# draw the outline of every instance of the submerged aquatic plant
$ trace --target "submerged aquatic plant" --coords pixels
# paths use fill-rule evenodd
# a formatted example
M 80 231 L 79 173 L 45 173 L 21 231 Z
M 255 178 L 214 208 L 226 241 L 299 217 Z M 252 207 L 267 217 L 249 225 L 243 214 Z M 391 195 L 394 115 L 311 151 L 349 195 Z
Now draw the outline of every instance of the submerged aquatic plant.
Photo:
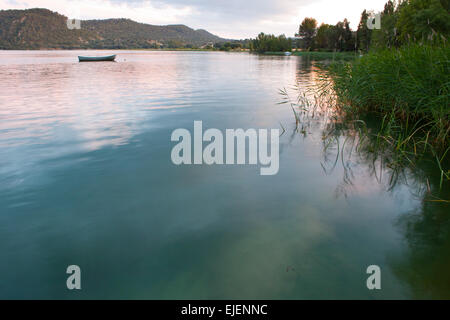
M 333 64 L 330 69 L 331 76 L 326 84 L 336 93 L 337 105 L 355 118 L 362 119 L 371 115 L 376 118 L 381 118 L 381 126 L 371 134 L 375 137 L 372 151 L 380 153 L 388 149 L 391 153 L 391 166 L 401 166 L 405 162 L 413 166 L 426 155 L 431 155 L 436 161 L 440 176 L 440 181 L 439 185 L 441 189 L 445 180 L 450 180 L 449 162 L 450 134 L 450 106 L 449 102 L 450 92 L 450 49 L 444 41 L 441 46 L 412 44 L 398 49 L 388 49 L 375 52 L 369 54 L 351 64 Z
M 352 63 L 342 64 L 335 64 L 330 68 L 333 79 L 333 87 L 341 103 L 348 104 L 354 111 L 359 113 L 368 112 L 377 113 L 397 126 L 396 133 L 409 133 L 412 127 L 418 128 L 417 132 L 413 131 L 415 138 L 417 133 L 427 137 L 426 143 L 437 148 L 447 148 L 450 144 L 449 140 L 450 134 L 450 48 L 445 42 L 440 46 L 412 44 L 398 49 L 387 49 L 371 53 Z M 382 129 L 392 129 L 388 127 Z M 411 141 L 411 136 L 407 141 Z
M 448 169 L 450 152 L 450 147 L 448 143 L 448 132 L 439 131 L 439 125 L 434 122 L 435 113 L 428 117 L 400 109 L 400 102 L 395 106 L 379 108 L 360 107 L 340 91 L 344 89 L 338 81 L 356 81 L 340 78 L 336 79 L 335 70 L 322 69 L 319 73 L 319 81 L 307 88 L 294 87 L 298 95 L 297 99 L 291 99 L 286 89 L 280 90 L 282 97 L 282 103 L 288 103 L 293 111 L 295 119 L 295 131 L 305 133 L 312 123 L 320 123 L 322 127 L 322 135 L 324 158 L 322 166 L 325 173 L 330 174 L 340 161 L 344 170 L 344 180 L 341 188 L 342 193 L 346 186 L 351 186 L 354 175 L 352 171 L 352 158 L 356 156 L 369 165 L 372 174 L 381 182 L 383 174 L 388 176 L 388 189 L 393 189 L 400 181 L 407 183 L 412 171 L 416 177 L 420 176 L 420 181 L 427 181 L 420 188 L 427 196 L 427 201 L 448 202 L 435 195 L 441 194 L 445 184 L 450 181 L 450 173 Z M 434 172 L 438 172 L 437 188 L 430 187 L 429 178 L 424 173 L 426 168 L 434 165 Z M 442 123 L 448 120 L 448 112 L 442 108 L 437 111 L 443 113 L 444 119 L 436 119 Z M 349 66 L 340 64 L 340 67 L 348 71 Z M 436 139 L 436 134 L 442 134 Z

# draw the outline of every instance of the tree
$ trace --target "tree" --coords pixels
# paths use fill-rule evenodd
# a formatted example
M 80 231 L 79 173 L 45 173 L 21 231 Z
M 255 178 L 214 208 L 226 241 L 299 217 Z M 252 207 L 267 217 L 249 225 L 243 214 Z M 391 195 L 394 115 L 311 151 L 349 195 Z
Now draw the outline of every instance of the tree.
M 354 50 L 355 41 L 354 38 L 353 33 L 350 28 L 349 23 L 347 19 L 344 19 L 344 21 L 339 21 L 334 28 L 333 40 L 334 44 L 334 48 L 340 51 L 349 51 Z
M 285 35 L 281 35 L 277 37 L 273 35 L 267 35 L 261 32 L 256 39 L 251 40 L 250 47 L 251 51 L 255 51 L 260 53 L 269 52 L 277 52 L 292 51 L 292 43 L 291 39 L 287 39 Z
M 344 30 L 343 34 L 344 40 L 344 45 L 343 50 L 348 51 L 356 50 L 355 49 L 355 43 L 354 34 L 351 30 L 349 21 L 345 18 L 343 22 Z
M 333 49 L 333 43 L 332 38 L 334 30 L 332 25 L 322 23 L 318 29 L 315 38 L 315 47 L 321 49 Z
M 311 49 L 311 48 L 313 44 L 313 40 L 316 34 L 317 28 L 317 23 L 316 19 L 312 18 L 305 18 L 302 22 L 299 27 L 299 31 L 298 36 L 302 38 L 303 40 L 303 44 L 305 49 Z
M 369 15 L 366 10 L 364 10 L 361 15 L 360 23 L 359 23 L 357 31 L 357 46 L 358 48 L 367 52 L 369 50 L 371 42 L 372 34 L 372 30 L 367 27 L 367 23 L 369 16 Z
M 373 47 L 377 48 L 394 47 L 399 46 L 398 37 L 398 31 L 396 25 L 398 19 L 398 15 L 399 7 L 403 5 L 408 5 L 407 1 L 401 4 L 396 4 L 394 1 L 390 0 L 385 4 L 382 14 L 381 12 L 381 29 L 376 29 L 372 31 L 371 43 Z
M 450 27 L 449 0 L 411 0 L 405 5 L 400 5 L 398 15 L 396 26 L 399 32 L 399 37 L 403 43 L 410 41 L 431 40 L 433 37 L 441 35 L 447 38 L 450 32 Z
M 167 45 L 169 49 L 170 48 L 180 48 L 184 47 L 184 43 L 182 41 L 176 40 L 169 40 Z

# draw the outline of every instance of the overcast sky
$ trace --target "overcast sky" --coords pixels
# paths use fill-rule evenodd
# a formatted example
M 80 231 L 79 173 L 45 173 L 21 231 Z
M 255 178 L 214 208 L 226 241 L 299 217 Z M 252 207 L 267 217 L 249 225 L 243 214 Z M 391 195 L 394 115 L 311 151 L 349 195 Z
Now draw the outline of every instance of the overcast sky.
M 129 18 L 139 22 L 161 25 L 172 24 L 184 24 L 195 29 L 205 29 L 222 37 L 236 39 L 254 37 L 260 32 L 293 36 L 297 32 L 299 23 L 306 17 L 315 17 L 319 23 L 323 22 L 333 24 L 345 18 L 349 19 L 352 29 L 356 29 L 361 13 L 364 9 L 381 11 L 386 0 L 242 0 L 0 0 L 0 9 L 46 8 L 74 18 L 89 19 L 120 18 Z

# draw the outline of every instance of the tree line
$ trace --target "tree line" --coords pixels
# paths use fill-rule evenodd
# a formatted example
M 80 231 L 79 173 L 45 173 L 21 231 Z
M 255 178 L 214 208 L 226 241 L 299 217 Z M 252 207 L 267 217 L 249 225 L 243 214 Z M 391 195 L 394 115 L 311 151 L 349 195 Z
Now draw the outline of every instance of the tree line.
M 271 51 L 290 51 L 293 46 L 310 51 L 362 51 L 366 52 L 372 48 L 382 48 L 399 47 L 407 43 L 428 42 L 438 42 L 447 41 L 450 30 L 450 0 L 389 0 L 380 14 L 381 27 L 377 29 L 368 27 L 367 23 L 369 19 L 373 19 L 373 15 L 367 10 L 363 11 L 356 31 L 351 29 L 349 21 L 345 19 L 333 25 L 323 23 L 319 26 L 316 18 L 308 17 L 303 20 L 299 26 L 299 30 L 296 35 L 297 41 L 293 41 L 283 35 L 277 36 L 260 33 L 257 38 L 250 41 L 250 50 L 261 53 Z
M 367 50 L 371 48 L 384 48 L 399 47 L 409 43 L 439 43 L 447 41 L 450 31 L 450 0 L 404 0 L 402 1 L 389 1 L 385 4 L 384 9 L 381 13 L 381 28 L 372 30 L 367 28 L 367 22 L 369 15 L 366 10 L 362 12 L 360 24 L 357 31 L 358 45 L 361 50 Z
M 250 50 L 256 52 L 260 53 L 269 52 L 280 52 L 291 51 L 293 46 L 292 39 L 288 38 L 284 35 L 277 36 L 260 33 L 256 39 L 252 39 L 249 44 Z
M 354 50 L 367 51 L 372 48 L 398 47 L 406 43 L 424 41 L 446 41 L 450 30 L 449 0 L 404 0 L 390 1 L 385 4 L 384 9 L 380 14 L 380 29 L 369 28 L 366 22 L 374 17 L 366 9 L 362 12 L 360 21 L 356 31 L 351 30 L 347 18 L 335 25 L 322 24 L 318 27 L 317 21 L 313 18 L 305 18 L 299 26 L 299 31 L 297 35 L 300 39 L 300 47 L 307 50 L 349 51 Z

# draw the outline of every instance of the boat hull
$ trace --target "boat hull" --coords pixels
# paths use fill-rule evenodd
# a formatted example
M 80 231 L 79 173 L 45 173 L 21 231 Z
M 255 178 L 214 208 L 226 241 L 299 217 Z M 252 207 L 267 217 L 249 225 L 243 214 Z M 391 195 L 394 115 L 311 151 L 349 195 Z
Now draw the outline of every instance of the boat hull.
M 78 56 L 79 62 L 90 62 L 107 61 L 114 61 L 116 57 L 116 55 L 112 55 L 108 56 L 94 57 Z

